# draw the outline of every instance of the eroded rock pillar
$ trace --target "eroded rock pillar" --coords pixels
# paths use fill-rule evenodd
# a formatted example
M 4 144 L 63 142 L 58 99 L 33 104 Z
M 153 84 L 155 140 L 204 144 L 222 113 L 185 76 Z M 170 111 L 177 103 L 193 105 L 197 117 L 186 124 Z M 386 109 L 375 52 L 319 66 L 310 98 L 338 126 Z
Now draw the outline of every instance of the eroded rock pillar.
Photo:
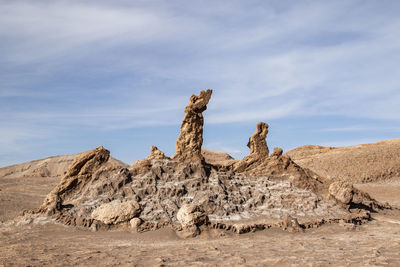
M 183 121 L 181 125 L 181 131 L 177 140 L 176 145 L 176 155 L 172 158 L 185 161 L 188 160 L 202 160 L 201 149 L 203 141 L 203 129 L 204 119 L 202 113 L 204 111 L 207 109 L 207 105 L 210 99 L 212 92 L 211 88 L 200 92 L 199 96 L 193 95 L 190 98 L 189 105 L 185 109 L 185 115 Z

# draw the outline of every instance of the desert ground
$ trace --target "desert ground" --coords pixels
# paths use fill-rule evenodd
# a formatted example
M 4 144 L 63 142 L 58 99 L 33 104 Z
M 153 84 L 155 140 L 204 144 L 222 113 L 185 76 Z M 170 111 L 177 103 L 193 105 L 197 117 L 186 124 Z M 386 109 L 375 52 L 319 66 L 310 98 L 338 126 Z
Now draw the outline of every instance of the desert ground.
M 370 221 L 361 225 L 356 225 L 345 223 L 323 225 L 319 228 L 296 232 L 290 232 L 279 229 L 271 229 L 244 234 L 210 231 L 193 238 L 183 239 L 177 236 L 174 230 L 168 228 L 142 233 L 116 230 L 110 231 L 93 231 L 80 227 L 74 227 L 52 222 L 48 219 L 39 220 L 33 224 L 9 223 L 24 210 L 32 209 L 39 206 L 45 197 L 58 183 L 63 171 L 58 170 L 53 166 L 59 166 L 60 161 L 71 160 L 71 156 L 63 156 L 33 162 L 27 165 L 17 165 L 1 169 L 0 186 L 0 236 L 0 264 L 4 266 L 99 266 L 234 266 L 351 266 L 398 266 L 400 262 L 400 213 L 397 209 L 373 213 Z M 385 180 L 357 184 L 356 187 L 364 190 L 379 201 L 387 202 L 395 206 L 400 206 L 400 177 L 385 177 Z M 42 174 L 29 175 L 42 164 L 47 161 L 48 171 Z M 45 176 L 51 172 L 55 176 Z

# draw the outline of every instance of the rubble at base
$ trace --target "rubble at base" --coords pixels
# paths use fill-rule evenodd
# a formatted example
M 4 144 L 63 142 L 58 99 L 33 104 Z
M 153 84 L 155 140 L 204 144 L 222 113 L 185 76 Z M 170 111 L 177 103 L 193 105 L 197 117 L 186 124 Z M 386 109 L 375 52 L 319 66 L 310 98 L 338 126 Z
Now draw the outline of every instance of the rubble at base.
M 205 228 L 242 233 L 276 227 L 293 231 L 316 227 L 325 223 L 361 223 L 369 219 L 369 211 L 378 208 L 387 208 L 374 200 L 364 193 L 356 190 L 349 184 L 342 182 L 333 182 L 297 165 L 277 147 L 270 156 L 265 139 L 268 132 L 268 124 L 260 122 L 249 141 L 250 154 L 242 160 L 238 161 L 225 157 L 227 164 L 212 164 L 204 159 L 203 154 L 211 155 L 209 150 L 202 153 L 203 112 L 211 96 L 212 90 L 201 91 L 199 96 L 193 95 L 185 111 L 185 116 L 176 145 L 176 155 L 170 159 L 156 147 L 152 146 L 150 156 L 134 163 L 131 167 L 126 168 L 113 164 L 109 159 L 109 151 L 102 147 L 86 152 L 76 159 L 57 187 L 53 189 L 39 208 L 27 214 L 44 214 L 64 224 L 89 228 L 93 230 L 118 228 L 131 229 L 138 232 L 152 230 L 168 226 L 173 227 L 181 237 L 194 237 Z

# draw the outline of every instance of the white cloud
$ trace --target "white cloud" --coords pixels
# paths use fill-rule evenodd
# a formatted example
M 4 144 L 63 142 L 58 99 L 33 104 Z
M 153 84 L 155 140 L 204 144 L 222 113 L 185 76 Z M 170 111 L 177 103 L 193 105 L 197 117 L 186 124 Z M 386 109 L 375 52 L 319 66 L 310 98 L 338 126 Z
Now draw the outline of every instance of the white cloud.
M 300 117 L 306 121 L 314 116 L 330 116 L 369 119 L 399 123 L 400 105 L 400 70 L 397 65 L 400 60 L 400 46 L 398 10 L 395 2 L 380 4 L 370 1 L 304 1 L 300 2 L 264 1 L 88 1 L 0 1 L 0 104 L 1 120 L 4 130 L 14 131 L 9 122 L 32 123 L 24 127 L 26 133 L 44 124 L 49 130 L 62 126 L 72 130 L 83 126 L 104 130 L 180 124 L 189 95 L 205 88 L 215 89 L 206 114 L 206 123 L 215 124 Z M 9 148 L 23 140 L 33 140 L 35 136 L 21 136 L 16 139 L 5 138 L 2 145 Z M 334 125 L 329 131 L 341 130 L 351 132 L 358 129 Z

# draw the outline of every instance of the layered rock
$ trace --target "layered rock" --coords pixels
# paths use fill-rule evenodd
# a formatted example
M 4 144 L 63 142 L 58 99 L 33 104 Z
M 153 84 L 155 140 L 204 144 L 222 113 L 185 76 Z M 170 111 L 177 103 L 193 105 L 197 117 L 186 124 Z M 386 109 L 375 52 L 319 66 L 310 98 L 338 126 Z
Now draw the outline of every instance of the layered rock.
M 189 105 L 185 109 L 185 115 L 181 125 L 181 131 L 178 138 L 176 142 L 176 154 L 173 158 L 182 161 L 199 160 L 203 160 L 203 156 L 201 154 L 201 149 L 203 141 L 203 129 L 204 119 L 202 113 L 204 111 L 207 109 L 207 105 L 210 99 L 212 92 L 211 88 L 200 92 L 199 96 L 193 95 L 190 98 Z
M 179 230 L 181 237 L 197 236 L 200 227 L 217 227 L 234 222 L 237 226 L 235 232 L 242 233 L 255 228 L 247 226 L 246 221 L 261 217 L 273 221 L 277 219 L 284 220 L 280 227 L 294 230 L 301 228 L 297 218 L 301 218 L 302 225 L 310 225 L 317 221 L 334 221 L 349 215 L 352 205 L 363 208 L 373 208 L 376 202 L 361 192 L 352 189 L 350 199 L 347 185 L 333 184 L 312 172 L 297 165 L 277 147 L 268 158 L 269 151 L 265 139 L 268 132 L 268 124 L 259 122 L 255 132 L 249 139 L 250 154 L 238 163 L 225 154 L 204 150 L 203 154 L 209 158 L 204 160 L 201 149 L 204 118 L 202 114 L 210 98 L 212 90 L 204 90 L 197 96 L 193 95 L 185 111 L 185 116 L 176 145 L 177 153 L 172 160 L 155 146 L 151 146 L 150 155 L 146 159 L 138 161 L 129 168 L 114 164 L 109 159 L 109 151 L 101 147 L 84 153 L 75 160 L 60 183 L 47 197 L 37 212 L 45 213 L 68 225 L 79 225 L 94 228 L 129 227 L 135 231 L 144 231 L 161 228 L 169 225 Z M 262 225 L 274 225 L 267 222 Z M 232 162 L 225 165 L 225 161 Z
M 58 185 L 47 196 L 43 204 L 39 209 L 43 212 L 50 214 L 54 214 L 61 209 L 65 200 L 72 194 L 77 191 L 81 191 L 89 182 L 93 177 L 94 172 L 109 160 L 110 152 L 101 146 L 99 147 L 81 154 L 70 166 L 66 174 Z

